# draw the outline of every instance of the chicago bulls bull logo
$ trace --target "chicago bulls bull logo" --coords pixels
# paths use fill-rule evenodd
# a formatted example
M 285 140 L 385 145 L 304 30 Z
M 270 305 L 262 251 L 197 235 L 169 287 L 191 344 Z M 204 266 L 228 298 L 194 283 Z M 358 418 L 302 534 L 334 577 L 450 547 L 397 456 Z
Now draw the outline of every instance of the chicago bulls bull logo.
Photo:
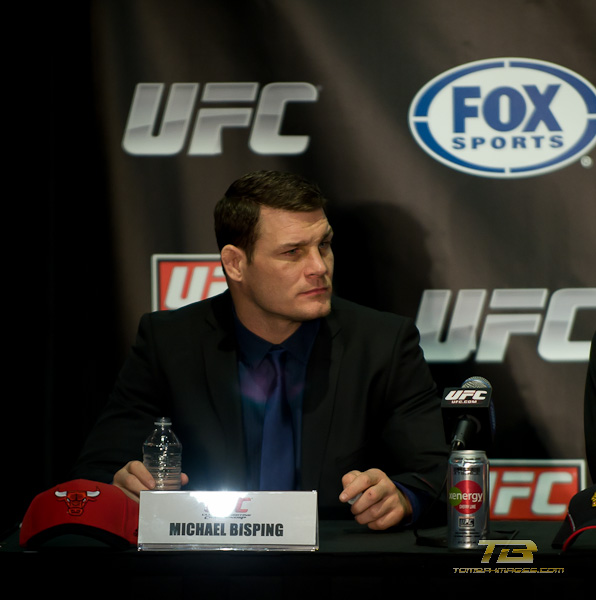
M 64 501 L 67 507 L 67 511 L 70 516 L 80 516 L 84 513 L 85 506 L 88 501 L 95 501 L 100 494 L 100 490 L 92 491 L 59 491 L 55 491 L 55 495 L 58 501 Z

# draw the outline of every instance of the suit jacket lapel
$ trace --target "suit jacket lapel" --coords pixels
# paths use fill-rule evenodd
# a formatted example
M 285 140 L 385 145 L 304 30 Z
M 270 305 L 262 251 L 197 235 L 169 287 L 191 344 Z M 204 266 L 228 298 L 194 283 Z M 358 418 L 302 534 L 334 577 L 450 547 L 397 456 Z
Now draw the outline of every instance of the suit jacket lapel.
M 306 386 L 303 404 L 302 447 L 302 471 L 301 476 L 303 489 L 320 489 L 322 471 L 336 399 L 336 389 L 343 352 L 343 345 L 341 341 L 340 327 L 332 312 L 327 318 L 323 319 L 312 351 L 307 370 Z
M 205 318 L 210 326 L 200 341 L 205 368 L 209 397 L 225 436 L 225 456 L 221 456 L 222 486 L 231 489 L 243 489 L 246 485 L 246 458 L 240 393 L 239 388 L 236 344 L 233 332 L 233 317 L 231 299 L 228 291 L 212 301 L 212 313 Z

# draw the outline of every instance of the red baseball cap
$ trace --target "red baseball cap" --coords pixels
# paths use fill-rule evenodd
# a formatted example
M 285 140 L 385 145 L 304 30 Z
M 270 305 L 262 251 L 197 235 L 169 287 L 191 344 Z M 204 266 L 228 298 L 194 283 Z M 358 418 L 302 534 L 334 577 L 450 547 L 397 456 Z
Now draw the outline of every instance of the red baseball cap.
M 58 485 L 37 495 L 30 504 L 22 522 L 20 533 L 20 545 L 29 549 L 35 549 L 61 536 L 74 535 L 92 538 L 112 547 L 125 548 L 137 544 L 139 505 L 116 486 L 99 482 L 82 479 L 76 479 Z

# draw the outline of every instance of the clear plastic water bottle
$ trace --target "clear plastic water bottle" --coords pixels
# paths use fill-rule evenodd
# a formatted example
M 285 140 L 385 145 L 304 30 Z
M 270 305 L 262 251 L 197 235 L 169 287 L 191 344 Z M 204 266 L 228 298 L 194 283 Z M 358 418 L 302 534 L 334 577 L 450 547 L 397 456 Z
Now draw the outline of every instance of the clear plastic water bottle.
M 182 445 L 171 428 L 172 423 L 169 418 L 163 417 L 155 422 L 156 428 L 143 445 L 143 463 L 155 480 L 157 490 L 179 490 L 181 486 L 181 463 Z

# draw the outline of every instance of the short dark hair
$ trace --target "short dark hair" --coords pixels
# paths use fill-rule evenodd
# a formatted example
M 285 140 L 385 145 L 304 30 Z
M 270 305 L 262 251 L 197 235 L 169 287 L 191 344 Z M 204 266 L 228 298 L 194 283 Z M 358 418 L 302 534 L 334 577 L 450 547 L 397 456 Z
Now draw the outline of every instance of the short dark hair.
M 214 210 L 214 219 L 216 239 L 220 251 L 229 243 L 244 250 L 250 262 L 254 246 L 258 238 L 258 224 L 261 206 L 296 212 L 309 212 L 326 208 L 326 200 L 318 186 L 299 175 L 275 171 L 257 171 L 243 176 L 230 185 L 224 196 L 217 204 Z

